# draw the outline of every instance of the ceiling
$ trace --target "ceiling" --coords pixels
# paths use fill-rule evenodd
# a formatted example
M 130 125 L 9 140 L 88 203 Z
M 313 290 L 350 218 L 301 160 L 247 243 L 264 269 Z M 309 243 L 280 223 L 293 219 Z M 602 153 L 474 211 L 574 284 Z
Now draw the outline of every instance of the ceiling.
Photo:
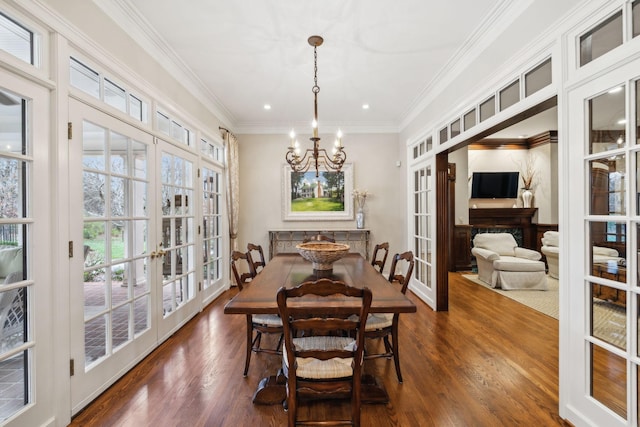
M 403 120 L 412 113 L 444 68 L 456 61 L 464 47 L 480 36 L 485 24 L 509 7 L 509 0 L 460 0 L 453 2 L 438 0 L 402 0 L 392 3 L 382 0 L 237 0 L 192 0 L 186 1 L 118 0 L 113 2 L 96 2 L 126 29 L 127 24 L 113 15 L 114 4 L 126 13 L 142 32 L 164 50 L 199 82 L 229 122 L 225 124 L 242 133 L 276 131 L 298 127 L 305 133 L 313 117 L 313 49 L 307 42 L 309 36 L 318 34 L 324 38 L 324 44 L 318 48 L 319 130 L 333 131 L 337 128 L 397 132 Z M 264 104 L 270 104 L 271 110 L 264 110 Z

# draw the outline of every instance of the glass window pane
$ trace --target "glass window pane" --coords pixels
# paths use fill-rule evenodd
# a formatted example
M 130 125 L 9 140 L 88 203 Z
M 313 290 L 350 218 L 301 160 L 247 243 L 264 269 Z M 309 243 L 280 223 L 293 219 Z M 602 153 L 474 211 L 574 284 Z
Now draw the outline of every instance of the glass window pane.
M 585 34 L 580 37 L 580 67 L 603 55 L 616 47 L 621 45 L 623 33 L 622 28 L 622 12 L 620 11 L 595 27 Z
M 591 283 L 592 291 L 591 320 L 591 335 L 599 339 L 624 350 L 626 347 L 627 334 L 626 329 L 626 291 L 605 285 L 595 283 Z
M 625 144 L 626 138 L 626 130 L 625 126 L 626 122 L 625 95 L 624 86 L 618 86 L 588 101 L 590 134 L 589 133 L 590 145 L 589 150 L 590 154 L 603 152 L 619 148 Z
M 157 122 L 158 130 L 163 133 L 170 135 L 171 124 L 170 123 L 169 117 L 159 112 L 157 112 Z
M 458 119 L 451 124 L 451 138 L 452 138 L 460 134 L 461 129 L 460 124 L 460 119 Z
M 23 130 L 23 119 L 26 115 L 26 103 L 20 98 L 6 91 L 0 90 L 0 117 L 2 117 L 2 124 L 0 127 L 0 152 L 8 152 L 22 154 L 26 154 L 26 139 Z
M 593 276 L 623 283 L 627 282 L 626 235 L 626 225 L 622 222 L 614 222 L 594 221 L 589 224 L 590 238 L 590 260 L 591 267 L 590 272 Z M 623 292 L 618 298 L 602 298 L 615 302 L 626 304 L 626 296 Z
M 142 101 L 133 95 L 129 95 L 129 110 L 130 116 L 140 121 L 144 121 L 142 103 Z
M 635 120 L 635 127 L 636 129 L 640 129 L 640 80 L 638 80 L 635 84 L 636 97 L 635 102 L 636 115 Z M 636 132 L 636 144 L 640 143 L 640 132 Z
M 609 159 L 603 159 L 590 161 L 589 165 L 591 173 L 590 215 L 623 215 L 626 213 L 625 166 L 625 155 L 619 155 Z
M 618 356 L 594 344 L 590 344 L 591 350 L 591 396 L 606 406 L 625 419 L 627 414 L 626 405 L 627 399 L 626 395 L 627 385 L 627 365 L 625 359 Z
M 128 173 L 128 139 L 126 136 L 110 131 L 110 169 L 112 173 L 124 175 Z
M 126 112 L 127 105 L 126 96 L 125 90 L 108 79 L 104 78 L 104 101 L 108 104 L 123 112 Z
M 495 97 L 492 96 L 492 97 L 487 100 L 481 104 L 480 105 L 480 122 L 482 122 L 496 114 L 495 113 Z
M 517 80 L 511 84 L 502 90 L 501 90 L 499 94 L 500 108 L 501 111 L 518 102 L 520 97 L 519 94 L 519 80 Z
M 106 354 L 106 343 L 107 323 L 107 319 L 106 315 L 102 315 L 85 323 L 85 367 L 87 367 L 97 360 L 105 356 Z
M 88 169 L 104 171 L 106 166 L 105 155 L 105 149 L 107 131 L 103 128 L 86 121 L 83 121 L 83 166 Z
M 150 299 L 148 295 L 145 295 L 138 299 L 134 303 L 134 331 L 136 336 L 149 328 Z
M 525 75 L 525 96 L 529 96 L 552 83 L 552 72 L 551 59 L 548 59 Z
M 441 144 L 447 141 L 448 139 L 448 128 L 446 127 L 442 129 L 441 129 L 439 133 L 439 141 Z
M 70 58 L 70 84 L 74 87 L 81 90 L 94 97 L 100 99 L 100 78 L 98 73 L 73 58 Z
M 469 112 L 465 114 L 463 118 L 464 124 L 464 129 L 465 131 L 471 128 L 476 125 L 476 110 L 474 109 Z
M 21 161 L 0 157 L 0 193 L 2 196 L 0 199 L 0 218 L 21 218 L 27 216 L 23 210 L 25 178 L 24 180 L 26 164 Z
M 637 0 L 633 2 L 632 10 L 633 30 L 633 37 L 640 35 L 640 0 Z
M 0 12 L 0 48 L 19 59 L 30 64 L 33 64 L 33 33 L 9 18 Z
M 90 217 L 104 217 L 106 206 L 106 176 L 103 174 L 97 173 L 83 172 L 84 205 L 85 216 Z

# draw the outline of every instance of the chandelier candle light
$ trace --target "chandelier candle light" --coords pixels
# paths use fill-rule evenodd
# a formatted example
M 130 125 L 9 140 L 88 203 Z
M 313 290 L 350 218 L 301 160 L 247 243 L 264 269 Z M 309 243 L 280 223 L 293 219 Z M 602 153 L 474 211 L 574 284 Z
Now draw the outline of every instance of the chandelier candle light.
M 320 139 L 318 135 L 318 95 L 320 88 L 317 83 L 317 47 L 323 44 L 323 37 L 315 35 L 308 38 L 308 42 L 314 49 L 314 86 L 311 88 L 314 95 L 314 118 L 312 123 L 313 135 L 310 139 L 313 143 L 313 148 L 308 148 L 301 157 L 301 148 L 295 137 L 295 132 L 292 130 L 289 135 L 291 139 L 286 156 L 286 160 L 294 172 L 306 172 L 311 166 L 315 167 L 317 178 L 319 175 L 319 171 L 321 167 L 339 172 L 341 169 L 346 159 L 346 154 L 343 149 L 342 142 L 342 132 L 338 130 L 337 137 L 335 141 L 331 156 L 319 145 Z

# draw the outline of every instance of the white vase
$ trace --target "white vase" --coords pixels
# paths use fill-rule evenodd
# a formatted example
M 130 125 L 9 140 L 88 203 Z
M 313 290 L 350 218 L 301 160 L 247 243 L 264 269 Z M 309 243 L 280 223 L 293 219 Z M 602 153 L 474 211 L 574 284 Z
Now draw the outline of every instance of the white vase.
M 358 229 L 362 229 L 364 228 L 365 218 L 363 208 L 358 208 L 358 210 L 356 214 L 356 225 Z
M 524 189 L 521 196 L 523 201 L 523 207 L 526 208 L 530 208 L 532 207 L 532 203 L 533 195 L 532 191 L 528 189 Z

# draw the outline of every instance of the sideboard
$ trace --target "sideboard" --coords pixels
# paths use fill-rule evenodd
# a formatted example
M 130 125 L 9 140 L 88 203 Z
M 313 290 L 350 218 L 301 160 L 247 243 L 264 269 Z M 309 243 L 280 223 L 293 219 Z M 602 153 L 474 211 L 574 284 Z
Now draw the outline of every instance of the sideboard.
M 365 259 L 369 260 L 370 230 L 366 229 L 337 229 L 333 230 L 307 229 L 302 230 L 298 229 L 281 229 L 277 230 L 269 230 L 269 260 L 279 253 L 296 253 L 296 245 L 307 239 L 319 234 L 322 234 L 332 238 L 339 243 L 350 244 L 350 252 L 359 252 Z

